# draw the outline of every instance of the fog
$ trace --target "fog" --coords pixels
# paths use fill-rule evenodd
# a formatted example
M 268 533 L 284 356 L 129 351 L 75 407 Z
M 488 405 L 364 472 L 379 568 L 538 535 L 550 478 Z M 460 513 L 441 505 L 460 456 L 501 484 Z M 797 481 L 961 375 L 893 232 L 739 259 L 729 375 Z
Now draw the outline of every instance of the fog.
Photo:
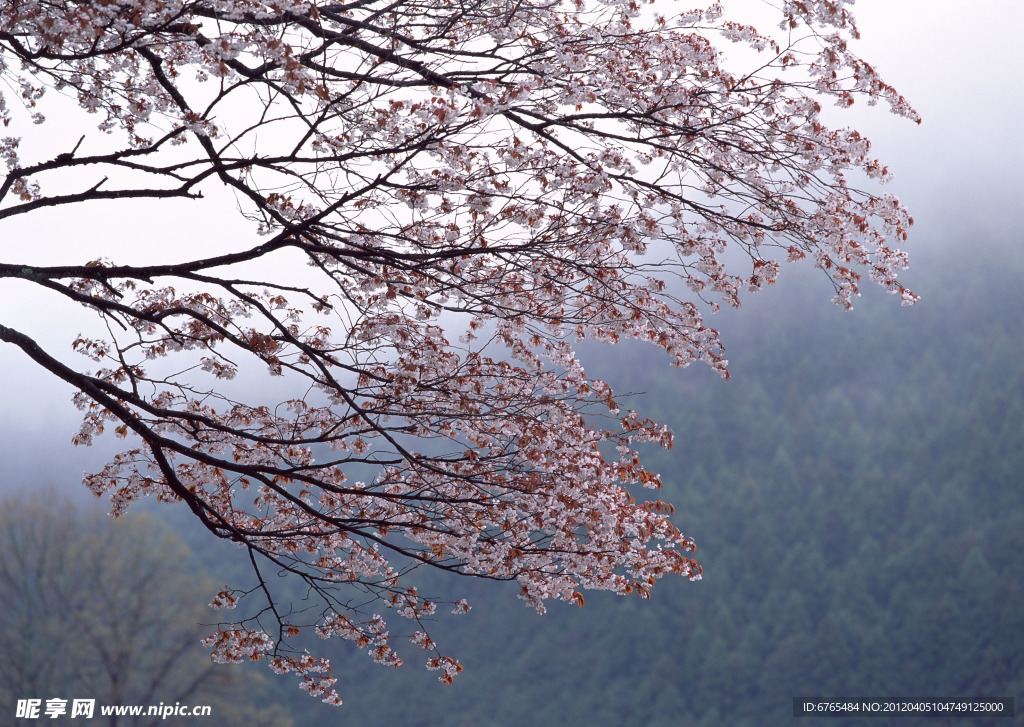
M 852 125 L 860 129 L 873 141 L 875 151 L 896 173 L 889 189 L 909 206 L 919 225 L 907 248 L 917 257 L 928 257 L 936 252 L 956 254 L 955 247 L 985 244 L 982 233 L 967 241 L 960 236 L 971 229 L 1008 229 L 1020 216 L 1020 171 L 1024 148 L 1020 132 L 1021 98 L 1020 59 L 1016 33 L 1024 17 L 1024 6 L 1010 0 L 993 0 L 972 4 L 894 0 L 890 2 L 861 0 L 854 8 L 863 37 L 857 48 L 920 112 L 924 122 L 918 127 L 878 112 L 882 109 L 856 108 Z
M 771 606 L 758 587 L 790 577 L 781 587 L 797 600 L 776 605 L 769 621 L 815 617 L 817 627 L 822 621 L 809 601 L 825 579 L 856 572 L 853 564 L 878 550 L 877 569 L 849 587 L 850 614 L 893 614 L 906 591 L 927 587 L 908 580 L 914 573 L 936 585 L 934 594 L 918 589 L 916 597 L 946 607 L 949 587 L 924 568 L 944 569 L 951 552 L 964 551 L 984 538 L 961 521 L 965 503 L 997 509 L 1005 502 L 1016 503 L 1004 482 L 1000 501 L 991 493 L 974 494 L 975 480 L 955 492 L 940 479 L 946 461 L 961 460 L 965 481 L 974 475 L 971 452 L 938 447 L 908 456 L 899 435 L 924 431 L 926 422 L 912 420 L 920 411 L 969 410 L 971 382 L 939 381 L 948 359 L 967 358 L 960 331 L 943 327 L 942 315 L 972 294 L 958 285 L 956 271 L 961 262 L 978 258 L 997 261 L 1014 255 L 1013 269 L 1024 269 L 1024 254 L 1019 250 L 1024 211 L 1021 204 L 1024 145 L 1021 140 L 1021 65 L 1018 34 L 1024 23 L 1024 4 L 1018 0 L 992 0 L 971 4 L 917 0 L 859 0 L 853 8 L 863 37 L 854 47 L 923 115 L 922 125 L 889 116 L 882 106 L 829 111 L 832 124 L 854 126 L 872 140 L 874 152 L 895 174 L 885 191 L 900 197 L 917 220 L 906 247 L 912 264 L 902 279 L 923 298 L 915 309 L 900 309 L 899 301 L 867 282 L 853 312 L 844 313 L 830 305 L 828 285 L 820 276 L 782 273 L 778 288 L 747 297 L 744 309 L 724 312 L 710 324 L 721 328 L 729 360 L 736 360 L 732 381 L 724 382 L 698 367 L 671 373 L 680 383 L 669 395 L 647 386 L 643 370 L 649 358 L 624 356 L 602 371 L 603 346 L 586 346 L 583 352 L 588 371 L 614 382 L 615 369 L 631 369 L 639 407 L 653 417 L 674 415 L 699 399 L 701 386 L 727 392 L 719 409 L 732 418 L 714 434 L 724 441 L 731 432 L 739 443 L 732 451 L 748 454 L 773 485 L 787 481 L 783 469 L 799 473 L 773 503 L 782 526 L 767 525 L 762 513 L 733 504 L 716 509 L 720 500 L 766 498 L 759 474 L 733 479 L 702 464 L 691 472 L 686 456 L 702 447 L 700 422 L 682 425 L 675 449 L 655 462 L 680 508 L 676 521 L 687 534 L 698 538 L 707 576 L 701 584 L 665 584 L 653 603 L 587 597 L 587 609 L 567 614 L 553 609 L 542 625 L 510 596 L 512 615 L 504 615 L 508 605 L 480 587 L 478 606 L 466 619 L 465 650 L 479 656 L 452 690 L 444 692 L 418 664 L 380 674 L 381 686 L 361 692 L 361 679 L 374 679 L 368 659 L 338 660 L 347 705 L 340 712 L 294 719 L 296 725 L 330 718 L 345 724 L 382 724 L 379 709 L 410 710 L 409 724 L 447 724 L 448 705 L 472 702 L 471 692 L 480 691 L 479 708 L 463 724 L 485 724 L 484 714 L 500 713 L 509 721 L 520 695 L 526 712 L 578 702 L 611 704 L 630 670 L 661 663 L 659 681 L 645 681 L 669 697 L 685 685 L 670 683 L 691 659 L 691 673 L 706 674 L 705 654 L 739 652 L 738 643 L 772 641 L 761 649 L 767 655 L 792 635 L 761 633 L 724 605 L 732 592 L 740 593 L 752 617 Z M 210 212 L 216 205 L 135 202 L 97 206 L 96 217 L 83 227 L 81 218 L 58 213 L 0 226 L 0 261 L 41 264 L 88 260 L 104 254 L 120 261 L 178 259 L 211 249 L 211 239 L 226 247 L 245 243 L 252 228 L 238 220 L 233 197 L 225 194 L 215 199 L 225 207 L 225 218 Z M 14 347 L 0 343 L 0 495 L 56 486 L 80 499 L 91 497 L 80 483 L 82 472 L 100 469 L 118 442 L 102 437 L 94 447 L 73 447 L 71 441 L 78 419 L 70 387 L 37 367 Z M 78 366 L 87 361 L 69 350 L 76 333 L 96 323 L 94 314 L 65 305 L 51 309 L 49 299 L 25 283 L 0 279 L 0 323 L 33 331 L 49 351 Z M 938 371 L 928 406 L 897 402 L 901 384 L 883 380 L 894 370 L 906 371 L 917 364 L 901 347 L 918 320 L 922 329 L 944 336 L 946 351 L 927 373 Z M 974 537 L 955 542 L 920 539 L 929 546 L 906 557 L 913 566 L 901 571 L 885 559 L 900 549 L 902 536 L 893 514 L 906 504 L 907 522 L 913 518 L 913 497 L 932 503 L 938 529 L 952 523 Z M 842 498 L 861 503 L 843 487 L 836 472 L 815 469 L 832 454 L 840 464 L 877 466 L 884 476 L 867 473 L 860 497 L 869 503 L 863 513 L 851 515 Z M 776 380 L 777 392 L 745 387 L 756 368 L 782 370 L 776 351 L 801 347 L 808 352 L 806 370 L 791 372 L 792 380 Z M 780 444 L 771 438 L 782 425 L 769 419 L 778 400 L 800 400 L 794 420 L 807 412 L 804 428 L 792 427 L 805 440 Z M 914 613 L 894 620 L 890 632 L 863 629 L 864 634 L 897 637 L 916 625 L 937 627 L 920 641 L 959 633 L 939 620 Z M 805 338 L 799 324 L 802 317 L 821 330 L 820 315 L 825 308 L 836 324 L 856 331 L 855 337 Z M 829 512 L 813 535 L 798 541 L 799 518 L 785 519 L 801 507 Z M 746 326 L 747 314 L 770 310 L 792 321 L 758 337 L 757 322 Z M 1007 382 L 1022 365 L 1016 357 L 1004 356 L 999 365 L 972 375 Z M 900 480 L 901 459 L 940 462 L 920 481 Z M 881 442 L 889 430 L 871 428 L 902 405 L 908 412 L 891 443 Z M 858 372 L 843 371 L 843 345 L 871 352 Z M 637 630 L 607 649 L 585 649 L 635 621 Z M 620 718 L 608 709 L 609 724 L 693 724 L 674 713 L 668 722 Z M 792 541 L 774 562 L 762 550 L 780 531 Z M 881 308 L 895 323 L 881 332 L 862 322 L 865 311 L 876 317 Z M 856 598 L 883 591 L 890 604 L 862 610 Z M 1001 565 L 986 551 L 1005 584 L 1019 586 L 1019 577 L 1004 577 L 1018 565 Z M 813 419 L 849 424 L 838 441 Z M 786 677 L 766 656 L 756 678 Z M 1013 540 L 1024 528 L 1008 529 L 1000 553 L 1015 553 Z M 871 660 L 849 658 L 849 651 L 841 657 L 823 656 L 826 661 L 849 659 L 849 668 L 871 666 Z M 965 640 L 977 636 L 985 617 L 959 631 Z M 422 692 L 405 691 L 415 678 L 430 688 L 430 703 Z M 790 724 L 787 714 L 741 724 Z M 759 572 L 741 592 L 741 565 Z M 992 286 L 1008 285 L 999 263 L 993 265 Z M 1000 406 L 979 406 L 979 420 L 1001 422 L 990 412 Z M 986 310 L 965 317 L 976 330 L 983 328 Z M 811 291 L 779 304 L 789 286 Z M 825 564 L 818 569 L 809 543 L 821 546 Z M 529 659 L 531 650 L 551 650 L 554 643 L 560 653 Z M 743 357 L 742 342 L 748 342 L 763 358 Z M 955 566 L 949 572 L 970 575 L 985 568 Z M 1024 634 L 1019 630 L 998 635 L 1011 645 Z M 388 695 L 379 703 L 359 701 L 370 693 Z M 776 689 L 784 702 L 794 696 L 788 685 Z M 522 667 L 534 663 L 550 664 L 549 673 Z M 742 470 L 729 453 L 717 461 Z M 651 386 L 666 379 L 651 366 Z M 819 389 L 810 390 L 808 370 L 815 372 Z M 726 662 L 721 673 L 735 676 L 738 667 Z M 985 346 L 985 335 L 977 332 L 971 345 Z M 1011 309 L 997 312 L 1004 319 L 1020 314 Z M 879 668 L 879 685 L 892 673 Z M 858 418 L 847 413 L 851 409 L 871 414 Z M 1024 401 L 1010 401 L 1006 406 L 1024 408 Z M 116 210 L 117 218 L 111 225 L 105 216 Z M 781 328 L 786 336 L 766 341 Z M 990 451 L 978 449 L 978 459 L 985 459 Z M 754 320 L 775 324 L 766 314 Z M 555 723 L 542 717 L 526 723 Z M 537 692 L 516 691 L 541 684 Z M 858 437 L 870 443 L 857 450 Z M 866 462 L 843 463 L 843 456 Z M 493 634 L 503 630 L 508 643 Z M 63 149 L 68 138 L 54 139 Z M 860 542 L 850 529 L 866 535 Z

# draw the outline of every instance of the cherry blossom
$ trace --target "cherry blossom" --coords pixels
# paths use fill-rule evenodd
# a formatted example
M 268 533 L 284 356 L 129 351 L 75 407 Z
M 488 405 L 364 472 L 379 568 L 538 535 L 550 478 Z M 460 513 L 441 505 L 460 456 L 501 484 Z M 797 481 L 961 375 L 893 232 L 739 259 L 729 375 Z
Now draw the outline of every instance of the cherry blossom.
M 908 305 L 917 299 L 897 278 L 908 262 L 900 247 L 913 220 L 897 199 L 877 190 L 891 175 L 859 132 L 826 124 L 822 105 L 885 104 L 893 114 L 920 121 L 908 103 L 850 48 L 858 32 L 844 0 L 782 0 L 770 28 L 737 22 L 718 3 L 664 17 L 646 0 L 315 2 L 296 0 L 0 0 L 0 159 L 0 223 L 60 207 L 99 211 L 136 200 L 189 200 L 199 209 L 215 187 L 232 191 L 249 244 L 223 248 L 212 235 L 204 257 L 143 264 L 71 259 L 66 266 L 0 262 L 0 280 L 34 284 L 66 304 L 94 311 L 101 325 L 73 340 L 79 366 L 0 321 L 0 338 L 73 387 L 83 419 L 74 443 L 88 445 L 105 432 L 123 440 L 123 450 L 84 483 L 119 515 L 143 496 L 184 505 L 215 535 L 250 553 L 257 585 L 223 588 L 210 605 L 233 616 L 205 641 L 216 661 L 263 660 L 321 700 L 340 703 L 328 662 L 292 645 L 304 633 L 351 641 L 379 664 L 400 666 L 398 642 L 430 652 L 425 665 L 449 684 L 463 667 L 427 634 L 441 601 L 421 595 L 414 584 L 416 565 L 519 584 L 521 598 L 542 613 L 553 599 L 583 606 L 586 589 L 647 596 L 664 575 L 701 579 L 694 543 L 672 523 L 672 506 L 654 498 L 662 479 L 643 465 L 639 444 L 673 445 L 669 429 L 621 406 L 609 384 L 590 376 L 573 348 L 581 340 L 648 342 L 681 368 L 700 361 L 727 376 L 723 345 L 705 317 L 783 278 L 785 263 L 808 258 L 835 283 L 835 303 L 850 308 L 864 274 Z M 269 573 L 302 579 L 311 597 L 301 611 L 279 602 Z M 55 110 L 80 108 L 73 134 L 55 129 Z M 471 605 L 455 595 L 446 610 L 464 614 Z M 290 390 L 276 402 L 259 392 Z

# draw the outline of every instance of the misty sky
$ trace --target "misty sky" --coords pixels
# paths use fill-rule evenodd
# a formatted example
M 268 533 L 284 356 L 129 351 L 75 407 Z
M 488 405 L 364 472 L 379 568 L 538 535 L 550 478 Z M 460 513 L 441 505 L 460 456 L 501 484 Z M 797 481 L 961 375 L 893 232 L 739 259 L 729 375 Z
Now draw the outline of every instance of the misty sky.
M 909 99 L 925 119 L 921 126 L 887 115 L 883 107 L 857 108 L 842 117 L 874 141 L 876 154 L 896 172 L 888 191 L 898 195 L 909 206 L 918 223 L 907 249 L 920 260 L 934 255 L 937 248 L 962 247 L 965 254 L 985 243 L 990 231 L 1008 229 L 1020 220 L 1021 171 L 1024 167 L 1024 144 L 1021 140 L 1021 61 L 1017 35 L 1024 22 L 1024 4 L 1018 0 L 981 0 L 969 4 L 930 0 L 858 0 L 854 9 L 864 38 L 854 48 Z M 0 489 L 29 486 L 40 480 L 76 480 L 84 468 L 101 464 L 101 453 L 73 449 L 70 442 L 76 419 L 68 387 L 35 369 L 12 345 L 0 345 Z M 103 244 L 104 237 L 94 233 L 87 244 L 56 223 L 43 231 L 1 226 L 3 262 L 20 262 L 36 234 L 50 238 L 58 230 L 67 235 L 67 262 L 90 260 L 87 247 Z M 23 287 L 6 282 L 0 286 L 0 319 L 7 323 L 39 318 L 41 314 L 23 300 Z M 136 224 L 147 227 L 149 211 L 138 213 Z M 197 238 L 198 228 L 174 239 Z M 53 134 L 56 126 L 48 123 L 38 129 Z M 918 289 L 911 270 L 906 278 Z M 66 329 L 74 323 L 64 320 L 59 327 Z M 36 226 L 45 217 L 32 217 Z

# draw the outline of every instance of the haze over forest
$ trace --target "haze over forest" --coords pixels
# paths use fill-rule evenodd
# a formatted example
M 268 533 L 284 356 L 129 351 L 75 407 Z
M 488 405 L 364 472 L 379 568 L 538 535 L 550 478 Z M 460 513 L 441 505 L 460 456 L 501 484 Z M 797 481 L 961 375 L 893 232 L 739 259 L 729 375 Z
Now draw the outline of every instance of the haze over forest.
M 669 452 L 652 452 L 651 469 L 663 473 L 666 499 L 677 506 L 676 525 L 697 540 L 705 577 L 700 583 L 661 583 L 650 602 L 588 594 L 584 609 L 561 604 L 541 618 L 515 599 L 515 590 L 484 583 L 472 588 L 473 612 L 438 624 L 437 637 L 467 665 L 453 687 L 444 687 L 407 652 L 408 664 L 396 673 L 343 644 L 334 653 L 344 707 L 330 713 L 284 680 L 260 682 L 267 701 L 283 705 L 267 724 L 546 725 L 684 725 L 696 727 L 790 725 L 792 697 L 1024 698 L 1024 475 L 1024 210 L 1020 207 L 1022 147 L 1019 137 L 1017 58 L 1008 37 L 1021 26 L 1020 5 L 1002 1 L 966 11 L 948 3 L 863 1 L 856 6 L 870 57 L 925 116 L 922 127 L 886 120 L 879 109 L 854 116 L 897 175 L 889 190 L 905 200 L 917 220 L 908 248 L 913 260 L 904 280 L 923 300 L 910 310 L 869 285 L 850 314 L 832 307 L 827 282 L 808 268 L 784 268 L 779 285 L 712 319 L 726 346 L 733 378 L 725 382 L 699 367 L 676 371 L 641 347 L 585 346 L 581 355 L 588 370 L 635 396 L 634 407 L 673 426 L 677 445 Z M 90 497 L 77 482 L 83 470 L 101 466 L 112 445 L 103 441 L 92 449 L 69 446 L 76 420 L 68 389 L 47 379 L 10 351 L 1 350 L 0 495 L 53 486 L 85 502 Z M 231 549 L 215 547 L 180 511 L 144 506 L 167 521 L 191 549 L 193 571 L 218 583 L 237 572 Z M 1011 720 L 877 719 L 866 721 L 827 720 L 830 727 L 1010 724 Z M 442 589 L 442 578 L 424 579 Z
M 697 539 L 705 576 L 701 583 L 661 583 L 650 602 L 589 594 L 583 610 L 560 604 L 541 618 L 515 599 L 515 589 L 484 582 L 469 589 L 473 612 L 437 623 L 436 638 L 467 665 L 453 687 L 443 687 L 407 653 L 408 665 L 397 671 L 378 667 L 356 649 L 336 648 L 333 657 L 345 703 L 341 719 L 364 724 L 465 725 L 567 724 L 572 725 L 789 725 L 792 697 L 1014 697 L 1024 688 L 1024 587 L 1018 562 L 1024 530 L 1024 447 L 1024 293 L 1017 282 L 1024 271 L 1016 230 L 989 230 L 986 244 L 970 264 L 955 265 L 942 254 L 920 265 L 922 305 L 901 310 L 885 295 L 867 296 L 852 314 L 827 306 L 828 287 L 812 270 L 763 296 L 755 307 L 719 316 L 734 376 L 727 382 L 697 368 L 681 373 L 657 362 L 638 346 L 584 348 L 591 370 L 637 395 L 632 403 L 674 427 L 676 447 L 650 455 L 665 481 L 663 497 L 677 506 L 676 524 Z M 244 570 L 233 548 L 214 547 L 186 514 L 157 508 L 192 549 L 193 573 L 221 582 Z M 260 692 L 298 723 L 338 718 L 283 680 L 269 680 Z M 899 719 L 891 725 L 972 725 L 986 722 Z M 444 579 L 426 574 L 421 589 L 444 590 Z M 25 485 L 5 477 L 7 490 Z

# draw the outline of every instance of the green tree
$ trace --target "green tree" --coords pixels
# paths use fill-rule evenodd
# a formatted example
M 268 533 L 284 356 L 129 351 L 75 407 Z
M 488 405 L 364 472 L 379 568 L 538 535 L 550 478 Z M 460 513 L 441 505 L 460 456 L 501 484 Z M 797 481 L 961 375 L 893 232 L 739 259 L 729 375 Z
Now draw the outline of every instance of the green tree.
M 186 546 L 152 516 L 127 517 L 114 521 L 51 496 L 5 500 L 0 509 L 0 604 L 5 617 L 0 622 L 0 703 L 13 714 L 17 699 L 96 699 L 95 719 L 100 722 L 99 706 L 209 705 L 218 725 L 287 726 L 292 723 L 282 709 L 262 709 L 251 699 L 252 688 L 265 680 L 248 669 L 215 665 L 199 642 L 211 613 L 202 604 L 216 589 L 207 575 L 195 572 Z M 172 718 L 108 716 L 101 718 L 112 727 L 128 722 L 134 727 L 177 724 Z

